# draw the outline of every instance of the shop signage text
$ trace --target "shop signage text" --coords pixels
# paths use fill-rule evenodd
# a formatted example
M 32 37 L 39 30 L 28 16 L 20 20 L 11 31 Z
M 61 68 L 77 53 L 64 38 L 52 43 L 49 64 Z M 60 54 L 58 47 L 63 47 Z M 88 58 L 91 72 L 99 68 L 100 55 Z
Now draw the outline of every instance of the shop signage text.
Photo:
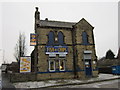
M 68 47 L 66 46 L 46 46 L 46 54 L 67 54 L 68 52 Z

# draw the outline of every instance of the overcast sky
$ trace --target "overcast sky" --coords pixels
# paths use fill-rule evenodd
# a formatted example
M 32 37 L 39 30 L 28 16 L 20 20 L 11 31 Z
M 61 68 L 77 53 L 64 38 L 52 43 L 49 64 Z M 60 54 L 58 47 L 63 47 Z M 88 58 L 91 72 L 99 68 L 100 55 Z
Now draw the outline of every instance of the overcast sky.
M 94 27 L 94 35 L 96 47 L 96 53 L 98 57 L 99 58 L 103 56 L 105 56 L 105 52 L 110 49 L 116 54 L 117 54 L 118 48 L 118 3 L 116 2 L 58 2 L 20 2 L 2 2 L 0 4 L 0 19 L 2 24 L 0 24 L 0 31 L 1 29 L 0 38 L 2 39 L 0 43 L 0 49 L 3 49 L 0 51 L 1 59 L 1 63 L 2 61 L 3 54 L 3 50 L 5 51 L 4 58 L 7 62 L 15 61 L 15 59 L 13 55 L 14 51 L 14 48 L 17 41 L 18 40 L 19 32 L 25 32 L 28 51 L 27 56 L 29 56 L 33 49 L 33 46 L 30 46 L 29 39 L 30 38 L 29 35 L 34 32 L 34 14 L 36 5 L 38 8 L 39 6 L 40 15 L 40 19 L 45 20 L 43 19 L 47 18 L 50 20 L 64 21 L 71 22 L 77 22 L 84 18 Z

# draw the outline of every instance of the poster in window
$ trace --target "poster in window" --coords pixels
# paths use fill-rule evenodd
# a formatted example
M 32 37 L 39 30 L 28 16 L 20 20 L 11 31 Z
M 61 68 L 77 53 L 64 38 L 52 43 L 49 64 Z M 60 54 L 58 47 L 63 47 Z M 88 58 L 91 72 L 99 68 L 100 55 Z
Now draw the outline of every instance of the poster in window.
M 31 57 L 20 57 L 20 73 L 24 73 L 31 72 Z
M 64 71 L 65 69 L 65 64 L 64 60 L 59 60 L 59 67 L 60 71 Z

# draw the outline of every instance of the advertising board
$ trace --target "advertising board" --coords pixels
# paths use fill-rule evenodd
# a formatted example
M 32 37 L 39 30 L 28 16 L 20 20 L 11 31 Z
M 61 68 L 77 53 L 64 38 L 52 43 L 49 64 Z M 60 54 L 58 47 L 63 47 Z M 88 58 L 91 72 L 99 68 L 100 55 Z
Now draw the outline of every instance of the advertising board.
M 20 73 L 29 72 L 31 72 L 31 57 L 20 57 Z

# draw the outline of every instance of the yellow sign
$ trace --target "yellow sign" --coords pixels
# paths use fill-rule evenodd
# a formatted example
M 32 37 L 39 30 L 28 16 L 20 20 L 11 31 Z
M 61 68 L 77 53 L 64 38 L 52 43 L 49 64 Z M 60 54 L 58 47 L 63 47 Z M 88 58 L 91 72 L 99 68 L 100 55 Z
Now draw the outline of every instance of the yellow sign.
M 68 52 L 68 47 L 66 46 L 46 46 L 46 54 L 52 54 L 50 53 L 59 54 L 67 54 Z
M 20 73 L 29 72 L 31 72 L 31 57 L 21 57 L 20 60 Z

